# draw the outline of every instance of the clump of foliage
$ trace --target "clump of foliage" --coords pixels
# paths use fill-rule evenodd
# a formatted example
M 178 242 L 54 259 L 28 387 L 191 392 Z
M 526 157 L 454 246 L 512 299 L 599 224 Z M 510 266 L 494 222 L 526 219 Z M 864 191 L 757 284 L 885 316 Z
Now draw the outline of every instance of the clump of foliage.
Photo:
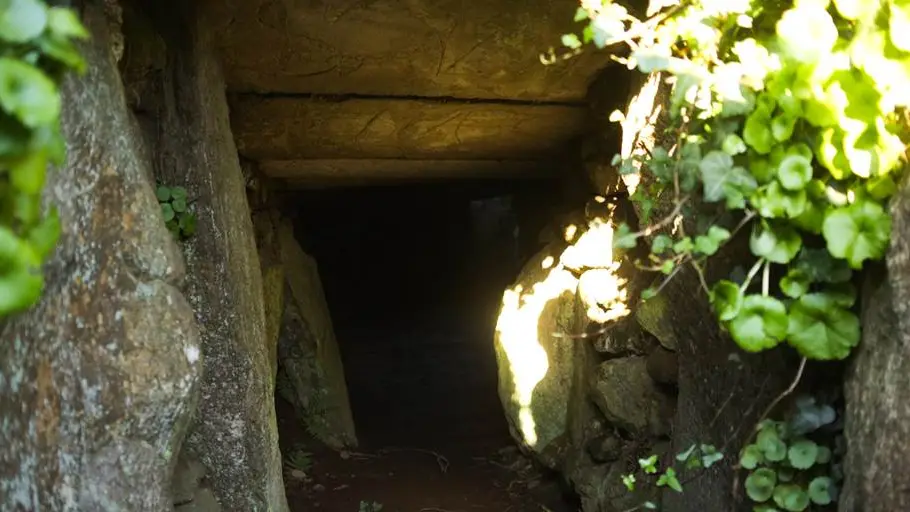
M 765 420 L 759 425 L 755 442 L 744 447 L 740 459 L 740 466 L 750 472 L 745 481 L 745 493 L 755 504 L 756 512 L 820 510 L 837 502 L 837 484 L 841 477 L 833 463 L 835 453 L 825 442 L 831 439 L 813 439 L 811 435 L 822 432 L 834 423 L 836 416 L 834 409 L 827 405 L 816 404 L 815 399 L 804 397 L 796 401 L 797 411 L 786 421 Z
M 196 230 L 196 216 L 190 209 L 191 202 L 188 199 L 186 188 L 180 187 L 170 187 L 162 185 L 158 185 L 156 192 L 157 198 L 161 207 L 163 218 L 169 231 L 177 238 L 183 240 L 192 236 Z
M 304 446 L 296 446 L 287 456 L 285 460 L 285 464 L 289 469 L 301 471 L 305 473 L 310 470 L 313 464 L 312 454 L 306 450 Z
M 359 512 L 381 512 L 383 509 L 383 505 L 377 502 L 371 502 L 361 501 L 359 505 Z
M 610 0 L 583 0 L 575 20 L 587 22 L 581 35 L 565 35 L 562 42 L 574 53 L 590 42 L 601 48 L 622 42 L 630 48 L 629 56 L 613 58 L 645 73 L 660 72 L 672 85 L 669 111 L 675 142 L 644 155 L 615 159 L 624 173 L 641 173 L 641 183 L 631 196 L 643 214 L 642 229 L 635 231 L 625 224 L 618 227 L 613 243 L 626 249 L 642 242 L 650 245 L 649 261 L 640 265 L 666 274 L 661 287 L 686 265 L 698 271 L 718 318 L 743 350 L 757 353 L 787 343 L 808 360 L 844 360 L 860 340 L 860 322 L 854 311 L 856 293 L 851 277 L 867 262 L 882 259 L 889 244 L 891 221 L 886 204 L 896 189 L 904 153 L 905 108 L 910 104 L 910 2 L 899 0 L 814 0 L 755 2 L 748 0 L 652 0 L 642 19 Z M 740 230 L 748 231 L 754 263 L 744 276 L 706 283 L 703 266 Z M 651 218 L 658 204 L 672 204 L 670 213 Z M 659 286 L 643 293 L 645 300 L 660 290 Z
M 0 318 L 28 308 L 39 299 L 44 283 L 40 267 L 52 252 L 60 233 L 60 224 L 56 211 L 42 212 L 41 197 L 49 164 L 61 165 L 65 158 L 65 144 L 60 129 L 61 100 L 59 85 L 69 71 L 84 72 L 86 65 L 73 41 L 88 38 L 88 33 L 72 10 L 58 7 L 49 7 L 41 0 L 0 0 Z
M 714 446 L 705 444 L 693 444 L 688 448 L 675 456 L 676 464 L 666 467 L 657 477 L 656 487 L 666 487 L 680 493 L 684 491 L 683 484 L 679 478 L 684 473 L 709 468 L 723 459 L 723 453 Z M 658 475 L 658 455 L 653 454 L 648 457 L 638 460 L 639 467 L 645 475 Z M 634 474 L 627 474 L 622 476 L 622 481 L 629 492 L 635 491 L 637 480 Z M 656 510 L 658 506 L 654 502 L 646 501 L 636 509 Z

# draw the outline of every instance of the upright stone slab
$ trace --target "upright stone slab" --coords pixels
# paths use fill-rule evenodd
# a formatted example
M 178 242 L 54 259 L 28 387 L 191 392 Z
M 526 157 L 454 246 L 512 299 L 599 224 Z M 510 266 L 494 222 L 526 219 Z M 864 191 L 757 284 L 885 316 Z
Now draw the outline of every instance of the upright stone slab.
M 48 175 L 47 200 L 58 207 L 64 231 L 55 254 L 46 266 L 46 288 L 41 302 L 28 312 L 7 320 L 0 335 L 0 509 L 12 511 L 50 510 L 59 511 L 159 511 L 171 509 L 170 475 L 197 398 L 201 369 L 199 335 L 190 307 L 175 285 L 184 277 L 184 263 L 171 236 L 164 227 L 151 182 L 151 163 L 142 156 L 140 138 L 130 119 L 112 50 L 118 35 L 111 32 L 100 2 L 86 2 L 81 15 L 94 38 L 83 49 L 88 62 L 88 75 L 65 84 L 62 125 L 67 140 L 68 158 L 63 168 Z
M 892 204 L 893 225 L 891 246 L 887 258 L 887 274 L 878 269 L 867 281 L 863 299 L 862 340 L 850 365 L 845 384 L 846 411 L 845 434 L 847 441 L 847 451 L 844 463 L 845 480 L 839 507 L 840 511 L 888 512 L 894 510 L 910 510 L 910 491 L 905 484 L 910 467 L 910 401 L 907 396 L 910 391 L 910 181 L 905 181 Z
M 286 300 L 278 347 L 280 360 L 291 388 L 283 394 L 290 396 L 311 433 L 332 448 L 339 449 L 357 446 L 357 440 L 341 356 L 320 278 L 316 261 L 304 252 L 295 239 L 292 225 L 285 220 L 278 231 L 281 256 L 287 281 Z
M 202 329 L 202 347 L 205 363 L 202 397 L 186 444 L 191 456 L 205 464 L 210 487 L 223 510 L 280 512 L 287 510 L 272 387 L 273 350 L 269 348 L 263 301 L 263 282 L 243 177 L 229 122 L 225 87 L 204 15 L 193 2 L 145 2 L 146 10 L 168 47 L 160 94 L 161 125 L 159 178 L 169 185 L 185 185 L 192 199 L 198 227 L 196 233 L 184 244 L 188 268 L 187 293 Z

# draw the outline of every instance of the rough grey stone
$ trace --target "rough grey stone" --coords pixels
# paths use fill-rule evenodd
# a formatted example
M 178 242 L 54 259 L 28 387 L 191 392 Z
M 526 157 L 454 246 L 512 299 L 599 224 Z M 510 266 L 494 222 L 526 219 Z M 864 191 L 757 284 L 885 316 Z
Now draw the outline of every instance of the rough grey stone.
M 910 492 L 899 476 L 910 472 L 910 406 L 907 399 L 907 391 L 910 387 L 910 182 L 905 180 L 892 203 L 892 238 L 887 260 L 887 273 L 876 267 L 867 279 L 863 296 L 862 339 L 848 370 L 845 384 L 846 412 L 845 434 L 847 441 L 847 451 L 844 466 L 845 479 L 838 509 L 843 512 L 858 510 L 873 512 L 910 509 Z
M 192 500 L 188 502 L 175 507 L 175 512 L 219 512 L 223 509 L 215 497 L 214 493 L 209 489 L 205 488 L 201 488 L 193 495 Z
M 182 451 L 177 462 L 172 479 L 172 491 L 173 503 L 177 505 L 191 501 L 200 485 L 200 482 L 205 475 L 205 467 L 198 461 L 190 457 L 186 451 Z
M 657 347 L 647 356 L 647 370 L 650 377 L 657 383 L 664 384 L 674 385 L 678 383 L 678 354 L 661 347 Z
M 674 412 L 672 398 L 662 391 L 648 375 L 646 358 L 638 356 L 607 361 L 599 365 L 590 385 L 593 400 L 609 421 L 616 426 L 635 434 L 656 436 L 667 435 L 670 431 L 670 421 Z
M 286 300 L 278 349 L 281 365 L 293 389 L 294 403 L 298 408 L 311 433 L 331 447 L 338 449 L 357 446 L 357 440 L 341 357 L 320 278 L 316 261 L 305 253 L 294 238 L 293 228 L 288 221 L 280 227 L 278 234 L 282 260 L 287 281 Z
M 185 445 L 191 456 L 206 465 L 208 485 L 226 510 L 282 512 L 287 510 L 274 405 L 272 351 L 267 337 L 262 277 L 242 171 L 230 127 L 224 83 L 208 26 L 208 14 L 198 12 L 201 4 L 172 1 L 142 3 L 155 30 L 164 38 L 168 52 L 158 88 L 148 89 L 158 97 L 146 104 L 158 104 L 159 125 L 157 177 L 166 184 L 186 186 L 193 203 L 199 229 L 184 245 L 188 269 L 187 294 L 202 329 L 202 349 L 205 359 L 202 398 Z
M 0 510 L 55 510 L 163 511 L 171 508 L 169 475 L 197 398 L 201 369 L 199 334 L 190 307 L 175 285 L 184 277 L 184 264 L 174 241 L 165 228 L 150 180 L 150 162 L 141 158 L 140 137 L 131 124 L 115 62 L 105 12 L 98 2 L 88 2 L 82 9 L 83 20 L 94 36 L 83 48 L 89 66 L 86 76 L 68 80 L 63 90 L 64 107 L 62 125 L 69 152 L 64 167 L 49 174 L 45 198 L 59 209 L 63 233 L 55 253 L 45 267 L 46 284 L 42 300 L 32 310 L 6 320 L 0 337 Z
M 590 440 L 587 445 L 587 449 L 589 454 L 593 460 L 599 463 L 612 462 L 620 458 L 622 450 L 622 442 L 618 437 L 608 434 Z

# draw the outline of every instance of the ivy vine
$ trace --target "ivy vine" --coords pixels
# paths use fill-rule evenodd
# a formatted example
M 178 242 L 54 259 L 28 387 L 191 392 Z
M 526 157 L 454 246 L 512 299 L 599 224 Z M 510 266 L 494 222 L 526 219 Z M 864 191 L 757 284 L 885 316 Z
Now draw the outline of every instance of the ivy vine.
M 668 148 L 658 147 L 646 155 L 614 159 L 622 173 L 640 173 L 640 184 L 631 195 L 642 215 L 640 231 L 621 223 L 614 234 L 614 245 L 627 249 L 643 242 L 650 245 L 648 260 L 637 262 L 643 268 L 666 274 L 659 285 L 643 292 L 643 300 L 655 295 L 683 266 L 696 269 L 719 320 L 743 350 L 756 353 L 786 343 L 810 360 L 838 360 L 846 358 L 861 339 L 853 274 L 870 261 L 882 260 L 889 245 L 891 221 L 887 206 L 903 169 L 906 106 L 910 105 L 910 0 L 810 0 L 755 2 L 748 0 L 652 0 L 641 19 L 611 0 L 583 0 L 574 19 L 585 24 L 580 34 L 567 34 L 561 39 L 571 57 L 589 43 L 604 48 L 621 42 L 630 48 L 628 55 L 611 57 L 644 73 L 660 72 L 672 86 L 669 111 L 674 144 Z M 704 279 L 704 264 L 740 231 L 750 232 L 749 246 L 755 259 L 750 269 L 711 284 Z M 673 204 L 672 212 L 659 218 L 651 218 L 658 204 Z M 616 111 L 610 118 L 620 122 L 624 115 Z
M 61 100 L 59 86 L 67 72 L 83 73 L 86 65 L 74 43 L 90 36 L 72 10 L 59 7 L 50 7 L 40 0 L 0 0 L 0 318 L 28 308 L 37 301 L 43 288 L 42 264 L 52 252 L 60 233 L 60 225 L 56 211 L 42 212 L 41 197 L 49 164 L 61 165 L 65 157 L 65 144 L 60 129 Z

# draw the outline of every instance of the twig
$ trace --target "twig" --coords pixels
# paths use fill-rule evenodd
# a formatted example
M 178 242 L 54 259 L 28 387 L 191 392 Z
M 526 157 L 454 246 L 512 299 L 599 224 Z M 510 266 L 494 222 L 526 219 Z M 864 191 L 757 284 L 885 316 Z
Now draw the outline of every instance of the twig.
M 775 399 L 765 410 L 759 420 L 759 424 L 766 419 L 771 412 L 781 401 L 792 393 L 798 385 L 802 377 L 807 361 L 807 357 L 802 357 L 798 370 L 790 386 L 779 395 Z

